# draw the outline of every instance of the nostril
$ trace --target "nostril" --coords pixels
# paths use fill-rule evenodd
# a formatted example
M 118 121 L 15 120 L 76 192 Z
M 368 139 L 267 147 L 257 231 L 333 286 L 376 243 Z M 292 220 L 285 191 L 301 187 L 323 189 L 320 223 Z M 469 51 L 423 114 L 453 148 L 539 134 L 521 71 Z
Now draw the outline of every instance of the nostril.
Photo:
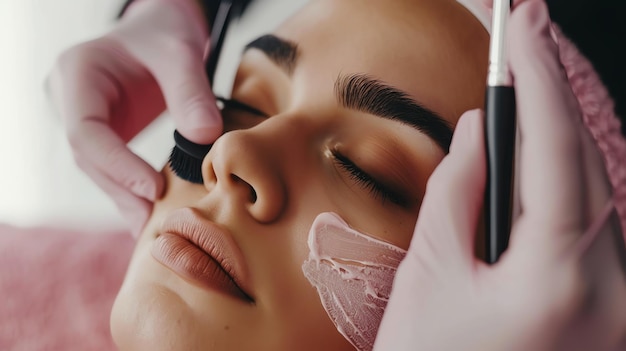
M 231 173 L 231 178 L 235 183 L 236 184 L 241 184 L 241 186 L 247 187 L 249 192 L 249 199 L 251 203 L 256 203 L 257 199 L 257 194 L 255 190 L 252 185 L 251 185 L 241 178 L 236 175 L 232 174 Z

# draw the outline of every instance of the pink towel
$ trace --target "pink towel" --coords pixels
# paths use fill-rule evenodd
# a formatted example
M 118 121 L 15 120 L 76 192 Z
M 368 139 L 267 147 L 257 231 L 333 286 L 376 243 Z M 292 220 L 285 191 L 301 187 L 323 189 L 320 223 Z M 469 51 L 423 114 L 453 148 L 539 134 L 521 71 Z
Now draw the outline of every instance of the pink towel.
M 109 330 L 109 317 L 112 304 L 120 286 L 131 255 L 134 242 L 128 233 L 85 234 L 60 230 L 42 229 L 23 229 L 0 225 L 0 351 L 28 351 L 115 350 Z

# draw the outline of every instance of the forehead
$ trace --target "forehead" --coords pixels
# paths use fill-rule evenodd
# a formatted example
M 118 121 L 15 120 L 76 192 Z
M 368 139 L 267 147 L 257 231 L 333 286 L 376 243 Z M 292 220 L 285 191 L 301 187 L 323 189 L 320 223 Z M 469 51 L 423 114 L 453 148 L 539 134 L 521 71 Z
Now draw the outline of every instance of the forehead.
M 408 0 L 391 1 L 369 0 L 317 0 L 310 3 L 280 26 L 275 32 L 279 36 L 297 43 L 301 53 L 297 74 L 306 76 L 308 80 L 318 80 L 320 85 L 332 82 L 339 74 L 354 73 L 367 73 L 405 91 L 453 123 L 463 111 L 481 106 L 486 74 L 488 37 L 481 24 L 463 7 L 452 0 Z

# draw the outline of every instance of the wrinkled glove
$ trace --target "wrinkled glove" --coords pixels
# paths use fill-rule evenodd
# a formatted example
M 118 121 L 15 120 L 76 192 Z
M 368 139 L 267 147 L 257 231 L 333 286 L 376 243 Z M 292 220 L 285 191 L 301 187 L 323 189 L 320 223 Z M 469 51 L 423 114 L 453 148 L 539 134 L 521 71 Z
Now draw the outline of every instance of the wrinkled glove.
M 222 133 L 222 121 L 204 71 L 203 56 L 208 37 L 207 29 L 198 4 L 193 0 L 141 0 L 132 4 L 115 28 L 103 37 L 80 44 L 65 51 L 59 58 L 48 79 L 47 86 L 50 98 L 62 117 L 76 162 L 115 202 L 121 213 L 130 221 L 132 233 L 136 235 L 142 228 L 152 208 L 152 202 L 162 196 L 164 181 L 161 175 L 127 148 L 126 143 L 156 118 L 167 107 L 173 116 L 178 131 L 191 141 L 204 144 L 212 143 Z
M 521 213 L 514 222 L 509 248 L 495 265 L 488 266 L 474 256 L 474 242 L 482 211 L 486 173 L 482 115 L 480 111 L 469 111 L 459 121 L 449 153 L 430 178 L 409 251 L 398 269 L 391 295 L 377 337 L 374 350 L 463 350 L 490 351 L 617 350 L 626 338 L 626 269 L 621 230 L 611 204 L 612 192 L 601 157 L 591 137 L 581 122 L 581 113 L 558 58 L 558 49 L 551 37 L 548 12 L 543 0 L 530 0 L 519 3 L 512 13 L 509 23 L 510 67 L 514 76 L 521 138 L 519 170 Z

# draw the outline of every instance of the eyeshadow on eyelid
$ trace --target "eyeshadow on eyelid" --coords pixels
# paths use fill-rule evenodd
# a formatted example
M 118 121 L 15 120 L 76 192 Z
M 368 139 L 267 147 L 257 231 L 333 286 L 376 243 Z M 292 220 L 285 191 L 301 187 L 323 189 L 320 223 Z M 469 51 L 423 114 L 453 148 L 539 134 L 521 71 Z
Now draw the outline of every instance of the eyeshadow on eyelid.
M 420 187 L 416 184 L 420 179 L 420 159 L 411 159 L 406 147 L 402 147 L 401 140 L 396 140 L 378 135 L 371 135 L 364 138 L 354 146 L 347 148 L 347 151 L 361 167 L 367 169 L 370 173 L 389 185 L 399 189 L 393 190 L 414 193 L 418 191 Z

